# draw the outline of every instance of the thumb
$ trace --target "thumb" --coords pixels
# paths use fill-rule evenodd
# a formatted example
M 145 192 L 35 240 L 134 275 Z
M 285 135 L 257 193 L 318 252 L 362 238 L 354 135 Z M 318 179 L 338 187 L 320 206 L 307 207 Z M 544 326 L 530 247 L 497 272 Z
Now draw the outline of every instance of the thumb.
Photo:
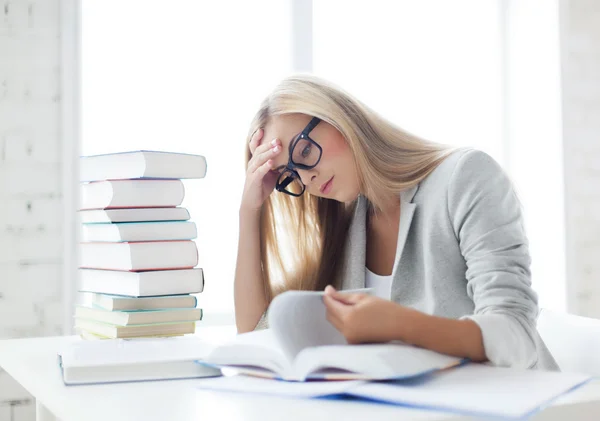
M 333 287 L 333 286 L 329 285 L 325 288 L 325 295 L 328 297 L 345 304 L 353 304 L 352 297 L 352 296 L 357 294 L 345 294 L 338 291 Z
M 334 294 L 338 291 L 331 285 L 327 285 L 325 288 L 324 292 L 329 295 L 330 294 Z

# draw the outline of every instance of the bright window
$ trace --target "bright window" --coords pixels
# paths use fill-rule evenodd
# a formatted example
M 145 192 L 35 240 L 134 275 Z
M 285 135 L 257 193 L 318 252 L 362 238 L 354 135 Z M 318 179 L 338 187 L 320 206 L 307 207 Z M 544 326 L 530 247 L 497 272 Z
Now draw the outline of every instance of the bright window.
M 289 11 L 287 1 L 205 1 L 137 2 L 105 0 L 82 2 L 82 154 L 87 155 L 141 149 L 165 150 L 206 155 L 208 164 L 207 179 L 186 181 L 186 195 L 183 205 L 188 208 L 198 227 L 199 266 L 205 269 L 206 284 L 204 293 L 199 295 L 199 300 L 207 315 L 233 311 L 233 284 L 238 235 L 238 211 L 244 179 L 244 143 L 250 122 L 262 99 L 277 81 L 290 71 Z
M 456 145 L 473 146 L 486 151 L 497 159 L 502 160 L 502 91 L 500 19 L 497 0 L 469 0 L 449 1 L 431 0 L 409 1 L 372 0 L 367 2 L 336 0 L 314 1 L 314 73 L 332 79 L 382 115 L 401 127 L 418 135 L 432 140 Z

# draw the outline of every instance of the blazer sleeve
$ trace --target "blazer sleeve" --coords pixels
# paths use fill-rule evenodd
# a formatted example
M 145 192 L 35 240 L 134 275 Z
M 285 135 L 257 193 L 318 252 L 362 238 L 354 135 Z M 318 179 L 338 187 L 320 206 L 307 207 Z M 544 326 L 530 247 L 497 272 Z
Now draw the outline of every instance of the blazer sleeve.
M 448 190 L 448 213 L 463 256 L 467 264 L 466 278 L 468 295 L 474 302 L 474 314 L 466 317 L 474 321 L 481 329 L 486 356 L 493 365 L 527 368 L 535 366 L 538 358 L 536 348 L 538 301 L 537 295 L 531 287 L 530 258 L 520 203 L 509 178 L 497 163 L 485 153 L 471 149 L 459 159 L 450 180 Z

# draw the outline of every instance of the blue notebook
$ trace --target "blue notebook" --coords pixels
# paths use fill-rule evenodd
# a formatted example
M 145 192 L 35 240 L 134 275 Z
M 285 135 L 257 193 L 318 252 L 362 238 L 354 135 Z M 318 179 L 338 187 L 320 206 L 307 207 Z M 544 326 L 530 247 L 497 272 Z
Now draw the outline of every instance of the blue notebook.
M 471 363 L 463 366 L 411 378 L 385 382 L 320 382 L 294 383 L 244 376 L 235 376 L 203 380 L 197 384 L 200 389 L 239 392 L 303 398 L 338 398 L 351 397 L 384 403 L 477 417 L 508 419 L 522 419 L 528 417 L 545 408 L 558 398 L 589 381 L 590 375 L 494 367 L 486 365 Z

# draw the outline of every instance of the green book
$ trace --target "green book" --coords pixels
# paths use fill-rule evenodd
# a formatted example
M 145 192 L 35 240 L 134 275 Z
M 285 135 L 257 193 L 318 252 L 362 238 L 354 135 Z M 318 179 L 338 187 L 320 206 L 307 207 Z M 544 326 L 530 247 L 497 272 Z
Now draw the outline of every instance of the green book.
M 75 317 L 79 319 L 85 319 L 105 323 L 122 326 L 163 323 L 182 322 L 193 322 L 201 320 L 202 316 L 202 310 L 198 308 L 147 310 L 125 311 L 110 311 L 98 308 L 82 306 L 77 306 L 75 310 Z
M 154 336 L 165 336 L 191 334 L 195 332 L 195 322 L 156 323 L 154 324 L 144 324 L 121 326 L 85 319 L 76 318 L 75 328 L 79 330 L 83 330 L 96 335 L 114 339 L 119 338 L 130 338 Z
M 147 310 L 190 308 L 195 308 L 197 305 L 197 297 L 190 295 L 179 295 L 148 297 L 130 297 L 106 294 L 92 293 L 91 298 L 92 306 L 111 311 L 124 311 Z

